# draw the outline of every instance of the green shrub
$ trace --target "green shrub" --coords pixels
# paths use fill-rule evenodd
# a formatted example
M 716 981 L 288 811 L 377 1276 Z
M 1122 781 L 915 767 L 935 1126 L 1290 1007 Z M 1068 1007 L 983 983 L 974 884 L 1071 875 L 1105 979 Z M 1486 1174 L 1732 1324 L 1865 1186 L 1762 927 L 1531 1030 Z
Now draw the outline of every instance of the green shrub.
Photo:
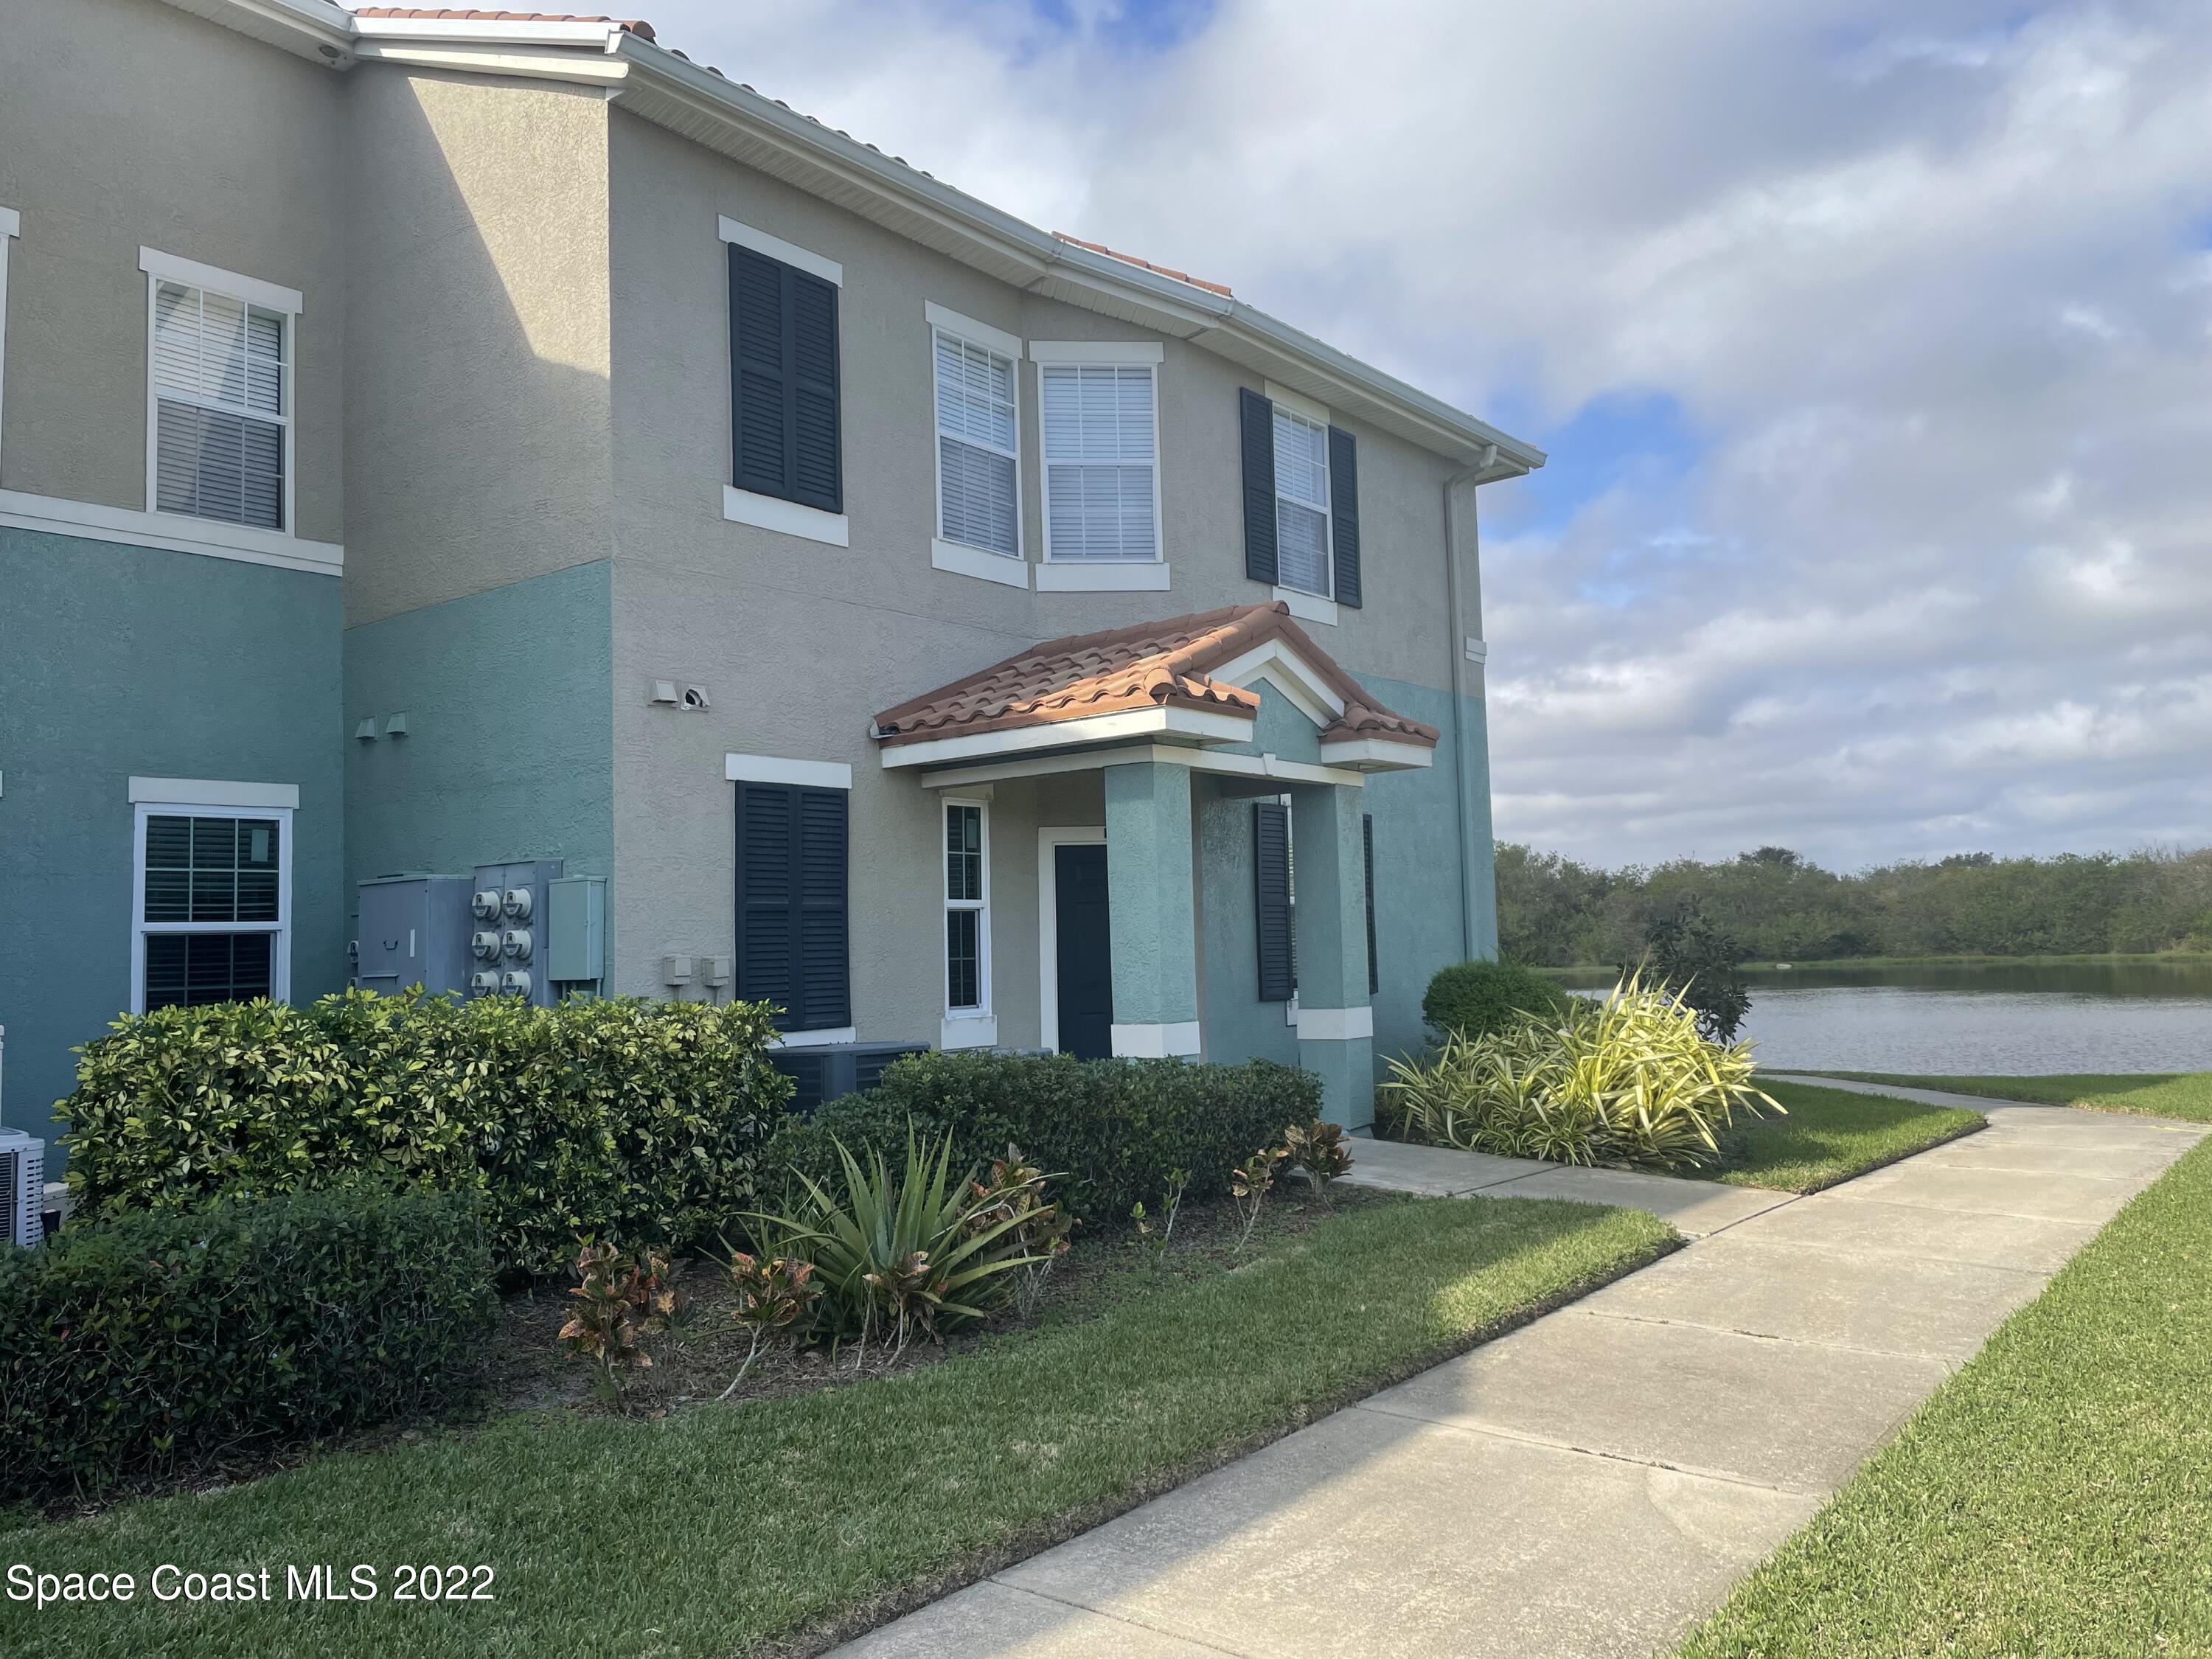
M 480 1346 L 497 1314 L 490 1257 L 476 1196 L 359 1188 L 260 1200 L 226 1200 L 191 1213 L 143 1214 L 106 1223 L 75 1222 L 40 1249 L 0 1249 L 0 1500 L 92 1494 L 116 1485 L 153 1480 L 450 1404 L 474 1388 Z
M 1425 1021 L 1439 1042 L 1456 1033 L 1473 1039 L 1504 1030 L 1516 1024 L 1521 1016 L 1563 1017 L 1571 1012 L 1576 1000 L 1548 977 L 1533 969 L 1512 962 L 1473 961 L 1446 966 L 1433 976 L 1422 1000 Z
M 1122 1219 L 1135 1203 L 1158 1198 L 1175 1169 L 1187 1170 L 1192 1192 L 1211 1196 L 1225 1192 L 1231 1172 L 1256 1149 L 1276 1143 L 1287 1124 L 1310 1122 L 1321 1112 L 1320 1082 L 1312 1073 L 1261 1060 L 1227 1066 L 1176 1060 L 1078 1060 L 1067 1055 L 1018 1055 L 971 1051 L 914 1055 L 894 1063 L 875 1089 L 828 1103 L 810 1119 L 788 1121 L 762 1154 L 765 1180 L 784 1167 L 827 1186 L 843 1173 L 835 1143 L 899 1155 L 912 1132 L 928 1139 L 951 1135 L 961 1158 L 989 1158 L 1017 1145 L 1029 1163 L 1050 1174 L 1069 1215 L 1092 1222 Z
M 1644 988 L 1631 975 L 1601 1004 L 1583 1003 L 1564 1021 L 1525 1016 L 1504 1030 L 1475 1037 L 1450 1036 L 1432 1061 L 1391 1060 L 1382 1091 L 1417 1139 L 1479 1152 L 1577 1164 L 1610 1162 L 1695 1167 L 1719 1155 L 1716 1129 L 1731 1124 L 1735 1110 L 1784 1109 L 1752 1084 L 1753 1063 L 1747 1043 L 1725 1048 L 1700 1036 L 1695 1014 L 1680 998 Z
M 506 996 L 473 1000 L 350 991 L 300 1009 L 266 1001 L 169 1009 L 125 1019 L 82 1052 L 76 1091 L 59 1109 L 70 1121 L 68 1176 L 79 1212 L 105 1215 L 192 1208 L 220 1196 L 307 1190 L 367 1173 L 437 1190 L 477 1189 L 498 1262 L 543 1273 L 562 1267 L 580 1233 L 627 1245 L 705 1243 L 752 1200 L 754 1158 L 787 1103 L 792 1085 L 764 1058 L 773 1031 L 764 1006 L 574 998 L 545 1009 Z

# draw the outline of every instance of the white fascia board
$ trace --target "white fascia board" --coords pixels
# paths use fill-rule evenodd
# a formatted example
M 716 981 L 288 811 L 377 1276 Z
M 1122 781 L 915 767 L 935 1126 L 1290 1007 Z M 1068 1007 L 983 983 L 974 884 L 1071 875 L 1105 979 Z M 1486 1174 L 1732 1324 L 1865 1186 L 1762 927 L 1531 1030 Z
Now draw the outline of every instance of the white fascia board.
M 502 50 L 488 44 L 406 38 L 358 40 L 354 53 L 360 60 L 468 74 L 544 79 L 610 89 L 608 96 L 627 79 L 629 68 L 607 50 L 580 50 L 574 47 L 519 40 Z
M 1163 744 L 1139 743 L 1054 755 L 1023 757 L 996 762 L 987 762 L 927 772 L 918 781 L 926 787 L 942 792 L 988 789 L 996 782 L 1100 769 L 1111 765 L 1149 763 L 1265 782 L 1317 784 L 1358 788 L 1364 786 L 1365 775 L 1358 771 L 1282 759 L 1272 754 L 1255 755 Z
M 1201 1051 L 1201 1030 L 1198 1021 L 1174 1023 L 1113 1024 L 1111 1027 L 1111 1051 L 1115 1057 L 1155 1058 L 1197 1056 Z
M 720 240 L 744 247 L 815 276 L 841 288 L 844 282 L 843 264 L 769 233 L 720 215 L 717 222 Z
M 0 489 L 0 526 L 63 536 L 216 557 L 322 575 L 339 576 L 343 569 L 343 545 L 306 540 L 278 532 L 173 514 L 127 509 Z
M 1425 769 L 1433 765 L 1433 749 L 1414 744 L 1363 738 L 1324 741 L 1319 747 L 1324 761 L 1335 765 L 1364 768 L 1370 770 Z
M 613 38 L 628 33 L 611 20 L 560 20 L 458 16 L 374 17 L 353 14 L 350 21 L 356 39 L 366 41 L 397 39 L 495 44 L 529 44 L 597 46 L 611 52 Z
M 1486 663 L 1488 647 L 1486 641 L 1468 635 L 1463 641 L 1463 649 L 1466 660 L 1480 665 Z
M 740 489 L 726 484 L 722 488 L 725 520 L 763 528 L 829 545 L 848 547 L 850 544 L 849 520 L 844 514 L 833 514 L 784 499 Z
M 1273 380 L 1267 380 L 1263 381 L 1264 393 L 1271 402 L 1283 406 L 1291 411 L 1324 427 L 1331 424 L 1331 415 L 1327 406 Z
M 304 311 L 304 296 L 297 290 L 143 246 L 140 247 L 140 269 L 151 276 L 215 291 L 295 317 Z
M 1035 341 L 1029 343 L 1030 356 L 1041 364 L 1067 365 L 1079 364 L 1156 365 L 1164 362 L 1164 344 L 1156 341 Z
M 932 564 L 934 568 L 1026 590 L 1030 585 L 1030 565 L 1023 559 L 938 538 L 932 538 Z
M 1035 583 L 1037 592 L 1170 592 L 1170 566 L 1165 562 L 1047 559 L 1036 567 Z
M 1373 1037 L 1373 1019 L 1371 1005 L 1341 1008 L 1310 1008 L 1300 1005 L 1296 1016 L 1297 1036 L 1300 1041 L 1350 1041 Z
M 782 1033 L 769 1042 L 770 1049 L 794 1049 L 854 1043 L 857 1040 L 856 1026 L 842 1027 Z
M 343 68 L 350 54 L 355 20 L 349 11 L 326 0 L 168 0 L 179 9 L 329 68 Z
M 15 210 L 0 207 L 0 238 L 15 238 L 20 236 L 20 216 Z
M 1251 717 L 1176 708 L 1158 708 L 1124 711 L 996 732 L 887 744 L 880 753 L 885 769 L 993 759 L 1050 749 L 1160 737 L 1183 737 L 1200 742 L 1236 742 L 1249 739 L 1253 723 Z
M 925 315 L 928 324 L 1019 362 L 1024 355 L 1024 342 L 1017 335 L 981 322 L 932 301 L 925 301 Z
M 295 810 L 299 801 L 298 785 L 231 781 L 131 776 L 128 783 L 128 800 L 132 804 Z
M 725 781 L 789 785 L 850 791 L 852 785 L 852 769 L 849 763 L 817 762 L 782 757 L 726 753 Z
M 1286 641 L 1279 638 L 1267 641 L 1208 672 L 1209 678 L 1247 689 L 1254 680 L 1264 677 L 1289 693 L 1294 688 L 1313 706 L 1301 708 L 1318 725 L 1324 726 L 1344 713 L 1343 697 Z M 1314 713 L 1316 708 L 1327 710 L 1326 718 Z

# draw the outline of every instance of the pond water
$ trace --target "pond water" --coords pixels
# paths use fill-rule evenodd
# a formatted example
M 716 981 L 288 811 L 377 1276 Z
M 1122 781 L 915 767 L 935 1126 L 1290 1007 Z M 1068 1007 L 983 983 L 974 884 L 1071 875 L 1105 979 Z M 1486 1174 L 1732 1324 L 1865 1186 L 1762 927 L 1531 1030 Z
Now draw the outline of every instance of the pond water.
M 1946 1074 L 2112 1073 L 2212 1070 L 2212 958 L 2183 962 L 2099 962 L 1817 968 L 1780 971 L 1771 965 L 1746 966 L 1753 1001 L 1743 1034 L 1758 1041 L 1759 1062 L 1773 1069 L 1830 1069 Z

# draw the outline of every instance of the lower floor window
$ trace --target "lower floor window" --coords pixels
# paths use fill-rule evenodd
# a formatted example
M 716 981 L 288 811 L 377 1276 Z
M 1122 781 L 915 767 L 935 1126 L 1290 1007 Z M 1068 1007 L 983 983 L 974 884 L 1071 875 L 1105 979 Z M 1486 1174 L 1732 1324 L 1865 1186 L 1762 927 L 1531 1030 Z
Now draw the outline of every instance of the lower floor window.
M 289 995 L 289 811 L 281 807 L 227 811 L 214 807 L 140 805 L 135 827 L 135 978 L 132 1005 L 138 1011 Z
M 981 1015 L 989 1010 L 987 810 L 981 803 L 948 801 L 944 806 L 946 1004 L 948 1015 Z

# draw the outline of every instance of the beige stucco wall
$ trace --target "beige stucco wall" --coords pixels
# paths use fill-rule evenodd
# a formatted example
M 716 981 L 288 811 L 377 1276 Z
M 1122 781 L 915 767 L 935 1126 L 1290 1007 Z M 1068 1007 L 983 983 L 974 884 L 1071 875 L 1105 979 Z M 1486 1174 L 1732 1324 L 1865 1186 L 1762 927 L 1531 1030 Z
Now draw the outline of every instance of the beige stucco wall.
M 931 964 L 941 951 L 937 799 L 905 775 L 884 772 L 867 729 L 873 712 L 1043 639 L 1271 597 L 1243 574 L 1237 388 L 1259 380 L 1204 349 L 1006 286 L 617 110 L 611 118 L 614 460 L 617 528 L 614 575 L 616 957 L 619 989 L 656 993 L 661 957 L 734 951 L 733 793 L 723 780 L 726 753 L 764 754 L 851 765 L 854 1004 L 862 1040 L 934 1037 L 942 1006 Z M 929 301 L 1030 340 L 1160 338 L 1161 489 L 1169 592 L 1036 593 L 933 568 L 935 497 Z M 738 220 L 841 263 L 842 441 L 849 547 L 839 548 L 724 520 L 720 495 L 731 472 L 725 249 L 717 216 Z M 1458 638 L 1445 606 L 1443 483 L 1456 465 L 1352 421 L 1359 440 L 1364 608 L 1310 630 L 1352 672 L 1447 689 Z M 1036 1042 L 1036 828 L 1039 823 L 1100 822 L 1065 814 L 1066 793 L 1006 784 L 992 804 L 994 957 L 1000 1042 Z M 1041 559 L 1035 364 L 1024 362 L 1021 403 L 1025 555 Z M 714 704 L 706 714 L 653 708 L 647 698 L 654 678 L 705 684 Z
M 0 488 L 128 509 L 146 507 L 148 278 L 139 267 L 142 246 L 301 291 L 306 305 L 295 334 L 295 533 L 331 542 L 342 538 L 341 415 L 346 283 L 343 214 L 348 180 L 341 145 L 338 76 L 305 61 L 152 0 L 9 0 L 0 14 L 0 204 L 20 213 L 22 235 L 10 247 Z
M 608 556 L 612 535 L 609 374 L 607 106 L 595 92 L 549 83 L 452 76 L 363 64 L 347 74 L 349 152 L 347 236 L 352 301 L 349 316 L 347 623 L 349 627 Z

